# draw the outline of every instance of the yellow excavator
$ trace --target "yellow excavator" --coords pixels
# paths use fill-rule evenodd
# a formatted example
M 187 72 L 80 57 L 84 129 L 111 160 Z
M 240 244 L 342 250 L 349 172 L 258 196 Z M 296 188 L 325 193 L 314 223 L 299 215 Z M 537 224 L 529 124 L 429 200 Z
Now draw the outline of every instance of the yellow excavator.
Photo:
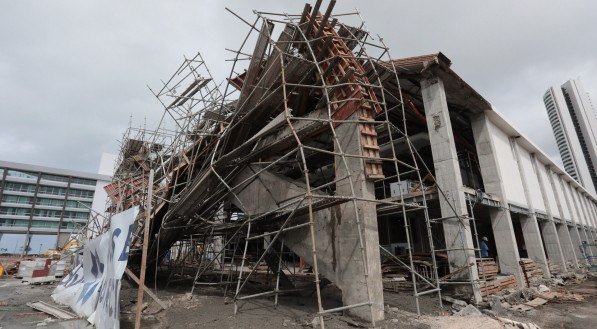
M 74 251 L 79 248 L 80 244 L 78 241 L 72 240 L 64 246 L 61 250 L 53 249 L 49 249 L 45 251 L 44 256 L 44 257 L 49 258 L 59 257 L 65 252 Z

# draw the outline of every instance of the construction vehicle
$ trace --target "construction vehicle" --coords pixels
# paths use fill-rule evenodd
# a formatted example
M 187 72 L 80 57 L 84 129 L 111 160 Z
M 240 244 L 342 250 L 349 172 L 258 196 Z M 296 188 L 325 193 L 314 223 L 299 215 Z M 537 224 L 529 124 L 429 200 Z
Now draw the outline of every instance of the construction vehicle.
M 80 247 L 80 242 L 78 241 L 72 240 L 66 244 L 62 249 L 49 249 L 45 251 L 44 256 L 44 257 L 49 258 L 61 257 L 62 253 L 68 252 L 72 252 L 76 250 Z

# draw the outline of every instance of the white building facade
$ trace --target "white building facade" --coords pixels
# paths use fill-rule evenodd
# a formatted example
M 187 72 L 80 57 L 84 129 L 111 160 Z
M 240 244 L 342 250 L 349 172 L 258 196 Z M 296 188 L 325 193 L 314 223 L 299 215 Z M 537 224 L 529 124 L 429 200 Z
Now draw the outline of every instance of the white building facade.
M 580 81 L 571 79 L 559 87 L 550 87 L 542 97 L 546 108 L 564 166 L 567 172 L 590 192 L 595 196 L 597 192 L 597 115 L 592 106 L 589 96 L 584 90 Z
M 60 248 L 69 239 L 70 235 L 86 225 L 92 213 L 104 214 L 107 197 L 103 187 L 111 181 L 110 173 L 113 167 L 107 163 L 114 158 L 103 154 L 99 174 L 90 173 L 4 161 L 0 161 L 0 254 L 43 254 L 46 250 Z

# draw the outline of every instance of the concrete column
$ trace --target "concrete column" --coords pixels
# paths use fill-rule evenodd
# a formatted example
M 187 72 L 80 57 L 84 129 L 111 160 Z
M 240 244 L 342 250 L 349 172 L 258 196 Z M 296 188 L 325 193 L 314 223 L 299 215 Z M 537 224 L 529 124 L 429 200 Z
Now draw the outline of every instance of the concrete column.
M 554 191 L 554 195 L 557 208 L 559 213 L 562 220 L 562 224 L 556 223 L 556 230 L 557 230 L 561 248 L 567 260 L 569 260 L 574 268 L 578 268 L 578 262 L 574 246 L 572 241 L 568 227 L 564 218 L 564 213 L 562 205 L 562 201 L 557 190 L 555 182 L 553 178 L 553 173 L 550 166 L 546 166 L 545 168 L 548 175 L 548 179 L 550 188 Z M 552 216 L 553 219 L 553 213 Z
M 556 229 L 560 242 L 563 254 L 564 254 L 565 260 L 571 264 L 573 268 L 578 268 L 578 262 L 577 258 L 571 237 L 567 225 L 565 224 L 556 223 L 555 225 Z
M 570 235 L 572 243 L 572 247 L 575 253 L 578 265 L 579 264 L 587 264 L 586 260 L 582 254 L 579 246 L 581 245 L 581 239 L 582 241 L 578 227 L 575 225 L 571 225 L 573 226 L 568 226 L 568 228 Z
M 536 216 L 528 214 L 530 215 L 521 215 L 520 219 L 523 235 L 529 258 L 531 258 L 538 266 L 542 268 L 545 277 L 549 279 L 550 275 L 549 268 L 547 262 L 547 258 L 543 246 Z
M 500 269 L 503 274 L 515 275 L 520 287 L 522 287 L 524 280 L 522 272 L 519 263 L 520 258 L 511 217 L 505 195 L 505 189 L 499 168 L 499 160 L 495 152 L 495 148 L 490 129 L 490 123 L 487 114 L 483 113 L 471 118 L 472 126 L 480 168 L 483 180 L 485 191 L 499 198 L 501 205 L 500 209 L 490 209 L 489 212 L 492 228 L 497 250 Z
M 566 262 L 559 237 L 551 210 L 546 191 L 545 183 L 542 176 L 539 171 L 538 162 L 535 155 L 531 153 L 531 160 L 535 174 L 539 184 L 543 202 L 548 216 L 548 221 L 540 225 L 543 235 L 546 251 L 549 259 L 559 264 L 563 272 L 567 272 Z
M 597 231 L 597 202 L 593 200 L 591 202 L 591 206 L 593 213 L 594 218 L 596 223 L 594 224 L 596 225 L 595 228 Z
M 597 227 L 596 218 L 593 212 L 593 210 L 591 206 L 591 202 L 587 196 L 588 195 L 582 195 L 581 198 L 582 198 L 584 207 L 586 210 L 588 222 L 592 229 L 594 229 Z
M 582 241 L 586 241 L 586 243 L 590 243 L 590 239 L 589 238 L 585 227 L 583 227 L 579 230 L 580 232 L 580 233 Z M 587 247 L 583 250 L 587 253 L 588 256 L 594 256 L 592 250 L 592 249 Z M 582 242 L 581 243 L 582 245 Z
M 581 237 L 581 241 L 588 241 L 588 237 L 586 231 L 586 223 L 584 219 L 583 218 L 583 214 L 580 208 L 579 200 L 577 199 L 576 190 L 571 188 L 570 190 L 571 194 L 571 199 L 575 210 L 577 215 L 578 221 L 577 223 L 580 224 L 579 231 Z M 586 248 L 585 251 L 589 256 L 593 256 L 593 252 L 592 252 L 591 248 Z
M 348 311 L 359 318 L 376 321 L 384 320 L 383 290 L 381 272 L 380 250 L 378 236 L 376 203 L 359 201 L 355 204 L 350 202 L 340 205 L 340 212 L 341 218 L 336 229 L 338 271 L 337 272 L 339 282 L 343 282 L 342 294 L 343 304 L 348 305 L 360 303 L 367 301 L 368 285 L 373 308 L 361 307 L 352 309 Z M 375 200 L 374 182 L 366 180 L 364 159 L 345 157 L 348 167 L 348 172 L 341 156 L 335 156 L 335 172 L 336 178 L 351 175 L 355 197 L 371 200 Z M 347 154 L 363 155 L 360 128 L 359 124 L 353 123 L 345 123 L 338 126 L 336 130 L 339 145 L 335 145 L 336 152 L 342 151 Z M 336 195 L 352 196 L 350 180 L 342 180 L 336 184 Z M 362 229 L 362 236 L 367 263 L 366 271 L 368 275 L 366 277 L 358 241 L 357 216 Z M 351 116 L 348 120 L 358 120 L 358 112 Z
M 352 200 L 348 202 L 313 212 L 313 217 L 315 236 L 315 247 L 311 243 L 310 228 L 306 227 L 286 232 L 281 236 L 285 245 L 307 262 L 313 265 L 313 247 L 316 252 L 319 275 L 334 283 L 342 292 L 342 301 L 345 306 L 366 303 L 371 301 L 372 307 L 365 305 L 349 309 L 348 313 L 365 321 L 379 321 L 384 319 L 383 289 L 382 285 L 380 253 L 375 202 L 356 201 L 356 212 Z M 248 214 L 253 215 L 266 213 L 278 208 L 280 204 L 292 199 L 302 198 L 307 191 L 304 182 L 294 181 L 287 177 L 268 171 L 261 171 L 262 167 L 250 166 L 236 176 L 236 182 L 232 185 L 237 185 L 259 172 L 258 179 L 251 180 L 236 193 L 236 198 L 230 202 L 242 208 Z M 363 158 L 346 157 L 355 192 L 353 197 L 375 200 L 373 181 L 366 181 Z M 347 154 L 360 154 L 361 147 L 359 130 L 357 124 L 346 123 L 339 125 L 336 129 L 343 152 Z M 353 196 L 348 179 L 343 179 L 336 184 L 336 196 L 349 198 Z M 342 178 L 348 175 L 340 156 L 336 158 L 336 178 Z M 363 259 L 357 226 L 357 215 L 360 222 L 365 259 Z M 299 223 L 308 221 L 305 215 L 296 219 Z M 353 116 L 347 120 L 358 120 Z M 303 201 L 302 205 L 306 207 L 307 201 Z
M 470 273 L 471 279 L 476 281 L 478 277 L 474 247 L 468 218 L 468 214 L 460 170 L 444 87 L 442 80 L 437 77 L 432 77 L 421 82 L 422 94 L 435 170 L 435 177 L 440 191 L 440 204 L 444 234 L 448 256 L 450 270 L 453 271 L 473 263 Z M 476 301 L 481 301 L 480 290 L 477 285 L 473 292 Z
M 541 237 L 535 211 L 528 187 L 527 181 L 523 165 L 522 164 L 519 152 L 518 144 L 515 137 L 510 137 L 510 142 L 518 167 L 524 192 L 526 203 L 529 209 L 529 215 L 520 215 L 520 220 L 526 247 L 529 257 L 543 269 L 544 277 L 549 278 L 550 274 L 546 256 Z
M 586 264 L 586 261 L 580 252 L 579 246 L 582 240 L 580 234 L 576 219 L 575 219 L 572 201 L 570 199 L 566 191 L 565 184 L 561 176 L 562 175 L 558 175 L 558 180 L 566 203 L 571 215 L 570 219 L 572 223 L 572 226 L 569 226 L 569 231 L 571 238 L 573 250 L 574 250 L 577 257 L 577 261 Z
M 592 226 L 589 215 L 588 216 L 587 210 L 584 203 L 583 196 L 577 189 L 573 188 L 573 192 L 576 196 L 576 201 L 578 202 L 578 206 L 580 215 L 583 219 L 583 222 L 585 226 Z
M 560 265 L 562 271 L 567 272 L 566 262 L 561 245 L 559 240 L 559 236 L 554 222 L 549 220 L 547 221 L 539 222 L 542 233 L 543 239 L 545 246 L 545 250 L 550 260 L 556 264 Z

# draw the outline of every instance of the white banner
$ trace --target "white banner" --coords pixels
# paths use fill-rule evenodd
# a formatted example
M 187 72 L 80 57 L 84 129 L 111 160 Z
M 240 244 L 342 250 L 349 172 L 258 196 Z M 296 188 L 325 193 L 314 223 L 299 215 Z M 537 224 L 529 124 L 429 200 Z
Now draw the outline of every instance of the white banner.
M 119 329 L 119 315 L 120 311 L 119 298 L 121 279 L 127 264 L 131 237 L 134 229 L 134 222 L 139 210 L 137 206 L 112 217 L 109 231 L 87 242 L 84 247 L 83 256 L 83 264 L 77 267 L 58 285 L 51 297 L 58 303 L 69 305 L 78 315 L 87 317 L 89 322 L 93 324 L 99 329 Z

